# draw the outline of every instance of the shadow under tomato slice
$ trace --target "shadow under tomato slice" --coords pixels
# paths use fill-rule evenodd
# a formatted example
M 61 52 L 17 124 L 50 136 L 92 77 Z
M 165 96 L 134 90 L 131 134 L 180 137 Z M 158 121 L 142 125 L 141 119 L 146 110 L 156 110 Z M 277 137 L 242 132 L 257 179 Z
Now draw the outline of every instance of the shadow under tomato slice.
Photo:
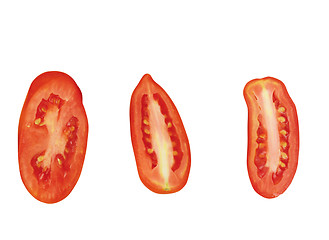
M 132 94 L 130 108 L 130 115 L 131 137 L 138 171 L 140 178 L 144 185 L 152 191 L 158 193 L 173 193 L 178 191 L 183 188 L 187 181 L 189 173 L 191 161 L 189 142 L 181 119 L 175 105 L 165 91 L 152 79 L 150 75 L 145 74 Z
M 65 198 L 72 190 L 77 182 L 81 172 L 86 151 L 88 131 L 88 124 L 87 117 L 82 102 L 82 96 L 80 90 L 72 78 L 64 73 L 58 72 L 47 72 L 38 76 L 32 83 L 26 98 L 21 114 L 18 132 L 18 152 L 20 172 L 23 183 L 32 196 L 41 201 L 47 203 L 55 203 Z
M 248 153 L 247 162 L 249 178 L 253 187 L 257 193 L 266 198 L 273 198 L 283 193 L 288 187 L 292 181 L 297 168 L 299 147 L 299 133 L 297 113 L 296 108 L 287 91 L 283 83 L 277 79 L 269 77 L 262 79 L 255 79 L 246 84 L 244 91 L 244 95 L 248 108 Z

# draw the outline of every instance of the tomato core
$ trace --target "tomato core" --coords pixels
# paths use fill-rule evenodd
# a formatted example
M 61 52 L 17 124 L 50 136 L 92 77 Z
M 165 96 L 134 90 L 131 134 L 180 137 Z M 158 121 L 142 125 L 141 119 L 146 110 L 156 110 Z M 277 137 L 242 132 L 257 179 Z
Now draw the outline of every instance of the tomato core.
M 68 162 L 72 156 L 74 154 L 77 140 L 77 133 L 79 126 L 79 120 L 73 115 L 63 128 L 61 121 L 61 109 L 65 102 L 60 96 L 51 93 L 48 100 L 42 99 L 36 110 L 34 125 L 37 128 L 41 128 L 50 133 L 51 133 L 48 138 L 48 148 L 34 156 L 31 160 L 31 165 L 33 169 L 33 172 L 39 183 L 46 190 L 49 186 L 49 181 L 51 177 L 51 169 L 53 164 L 55 164 L 62 170 L 60 175 L 63 181 L 70 169 Z M 46 139 L 39 139 L 39 141 L 43 141 Z
M 279 101 L 275 95 L 275 92 L 272 93 L 264 89 L 262 93 L 262 100 L 259 100 L 260 113 L 258 117 L 259 126 L 257 130 L 257 137 L 256 141 L 258 145 L 256 149 L 254 163 L 257 168 L 257 173 L 259 178 L 263 178 L 270 169 L 272 173 L 272 180 L 274 184 L 278 184 L 282 180 L 283 172 L 288 168 L 289 150 L 289 123 L 286 114 L 286 107 Z
M 183 155 L 180 145 L 175 126 L 173 125 L 171 117 L 166 104 L 160 95 L 156 93 L 150 96 L 146 94 L 142 95 L 141 113 L 142 119 L 141 128 L 145 150 L 145 151 L 149 156 L 150 160 L 150 166 L 152 169 L 157 167 L 160 168 L 160 172 L 166 181 L 168 181 L 170 168 L 173 171 L 177 170 L 180 166 Z

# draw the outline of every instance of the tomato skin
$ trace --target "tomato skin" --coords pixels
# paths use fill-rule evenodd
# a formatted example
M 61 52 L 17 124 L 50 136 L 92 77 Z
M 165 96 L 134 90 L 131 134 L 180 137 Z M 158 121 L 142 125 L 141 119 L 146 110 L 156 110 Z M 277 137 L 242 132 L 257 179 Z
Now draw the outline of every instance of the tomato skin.
M 149 74 L 145 74 L 137 86 L 132 94 L 130 106 L 130 118 L 131 138 L 139 176 L 143 184 L 150 190 L 156 193 L 162 194 L 173 193 L 182 189 L 185 185 L 188 179 L 191 162 L 191 158 L 189 142 L 180 116 L 174 104 L 168 95 L 152 78 Z M 150 142 L 145 142 L 145 137 L 149 137 L 153 140 L 157 134 L 164 139 L 166 134 L 171 134 L 169 130 L 174 128 L 175 132 L 171 136 L 172 142 L 168 141 L 168 146 L 175 142 L 175 146 L 179 145 L 178 155 L 181 155 L 180 165 L 175 162 L 171 165 L 171 169 L 166 172 L 161 170 L 161 161 L 159 157 L 158 162 L 154 163 L 154 158 L 147 152 L 146 145 L 152 146 Z M 143 125 L 144 117 L 142 112 L 158 100 L 159 105 L 164 105 L 163 109 L 157 114 L 164 119 L 160 124 L 166 122 L 170 128 L 168 126 L 168 131 L 162 131 L 168 133 L 161 133 L 160 128 L 154 122 L 150 121 L 147 126 Z M 156 144 L 152 147 L 152 155 L 154 149 L 159 148 L 158 152 L 164 150 Z M 151 133 L 145 134 L 142 127 L 149 127 Z M 167 154 L 169 159 L 176 148 L 174 146 L 171 153 L 169 149 Z M 144 104 L 143 102 L 146 99 L 150 100 Z M 164 180 L 166 174 L 168 174 L 167 180 Z M 164 160 L 162 165 L 168 164 Z M 152 120 L 151 112 L 150 114 L 150 119 Z M 170 116 L 170 122 L 167 120 Z M 156 104 L 152 106 L 158 106 Z
M 299 142 L 299 133 L 298 120 L 296 108 L 286 89 L 285 85 L 279 80 L 271 77 L 267 77 L 262 79 L 255 79 L 247 83 L 244 89 L 244 97 L 246 101 L 248 109 L 248 140 L 247 163 L 249 177 L 253 188 L 260 195 L 266 198 L 275 198 L 284 192 L 289 186 L 292 181 L 296 171 L 298 162 Z M 266 164 L 264 164 L 263 158 L 266 159 Z
M 18 130 L 18 156 L 20 173 L 23 183 L 30 194 L 39 201 L 46 203 L 55 203 L 61 201 L 72 191 L 78 180 L 82 170 L 86 150 L 88 134 L 88 122 L 85 110 L 82 103 L 82 95 L 80 90 L 73 79 L 67 74 L 60 72 L 53 71 L 51 72 L 46 72 L 38 76 L 32 83 L 27 94 L 21 113 Z M 50 157 L 43 163 L 35 161 L 36 157 L 49 152 Z M 45 107 L 49 106 L 49 109 L 41 108 L 46 112 L 42 113 L 44 124 L 38 117 L 41 106 Z M 72 131 L 64 138 L 64 131 L 69 129 L 70 125 Z M 52 113 L 57 113 L 56 117 L 52 118 L 48 117 Z M 39 173 L 35 171 L 41 164 L 42 168 Z M 61 147 L 56 146 L 59 140 L 62 144 Z M 41 180 L 36 177 L 38 176 L 46 180 Z M 51 138 L 56 133 L 57 138 Z M 57 156 L 53 155 L 58 151 Z M 44 160 L 44 155 L 40 159 Z M 68 152 L 64 153 L 67 148 Z M 57 125 L 49 125 L 53 123 Z

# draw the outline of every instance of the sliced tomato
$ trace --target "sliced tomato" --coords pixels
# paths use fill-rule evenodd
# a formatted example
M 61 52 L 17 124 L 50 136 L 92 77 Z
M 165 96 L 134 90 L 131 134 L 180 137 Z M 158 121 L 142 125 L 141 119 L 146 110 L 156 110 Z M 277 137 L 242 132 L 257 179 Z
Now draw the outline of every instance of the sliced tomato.
M 288 187 L 292 181 L 297 168 L 299 147 L 299 132 L 296 108 L 286 89 L 285 85 L 278 79 L 268 77 L 263 79 L 256 79 L 247 83 L 244 89 L 244 95 L 248 108 L 248 151 L 247 162 L 249 177 L 252 185 L 257 193 L 266 198 L 273 198 L 283 193 Z
M 139 175 L 144 185 L 152 191 L 158 193 L 171 193 L 176 192 L 183 188 L 187 181 L 189 173 L 191 161 L 189 142 L 180 116 L 173 102 L 164 90 L 154 81 L 150 75 L 145 74 L 134 91 L 131 98 L 130 111 L 131 137 Z
M 88 127 L 87 117 L 82 102 L 82 95 L 80 90 L 72 78 L 66 74 L 61 72 L 47 72 L 40 75 L 32 82 L 21 113 L 18 132 L 18 153 L 20 172 L 23 183 L 32 196 L 41 201 L 47 203 L 54 203 L 63 199 L 71 192 L 78 180 L 82 169 L 87 145 Z

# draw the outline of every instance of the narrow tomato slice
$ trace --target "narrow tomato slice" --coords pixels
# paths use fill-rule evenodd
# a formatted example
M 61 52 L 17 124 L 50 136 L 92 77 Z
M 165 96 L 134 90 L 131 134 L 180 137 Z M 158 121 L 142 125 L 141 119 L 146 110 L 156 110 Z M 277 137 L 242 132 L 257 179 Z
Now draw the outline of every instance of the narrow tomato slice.
M 191 161 L 189 143 L 182 121 L 174 104 L 165 91 L 157 84 L 153 80 L 150 75 L 145 74 L 132 94 L 130 110 L 131 138 L 137 165 L 138 172 L 141 180 L 147 188 L 156 193 L 171 193 L 176 192 L 183 188 L 187 181 L 189 173 Z
M 248 152 L 247 163 L 249 176 L 252 185 L 256 192 L 262 196 L 268 198 L 273 198 L 283 193 L 289 186 L 293 178 L 297 168 L 299 145 L 299 132 L 296 108 L 287 91 L 283 83 L 275 78 L 268 77 L 263 79 L 255 79 L 246 84 L 244 91 L 244 95 L 248 108 Z
M 41 201 L 47 203 L 55 203 L 65 198 L 72 190 L 77 182 L 81 172 L 86 151 L 88 131 L 88 124 L 87 117 L 82 102 L 82 96 L 80 90 L 72 78 L 64 73 L 58 72 L 47 72 L 38 76 L 32 83 L 28 93 L 21 113 L 18 132 L 18 153 L 20 172 L 23 183 L 32 196 Z

